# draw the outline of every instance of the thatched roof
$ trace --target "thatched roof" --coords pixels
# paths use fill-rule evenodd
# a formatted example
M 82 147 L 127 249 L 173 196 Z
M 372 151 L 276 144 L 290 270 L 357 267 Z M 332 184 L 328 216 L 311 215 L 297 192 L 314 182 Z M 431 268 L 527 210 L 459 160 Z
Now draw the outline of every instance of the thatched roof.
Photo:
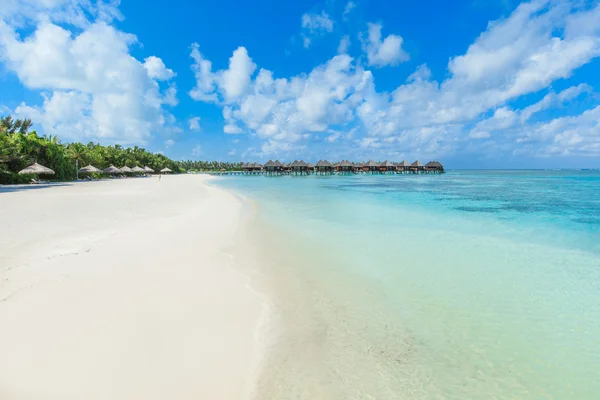
M 411 165 L 408 162 L 404 161 L 401 162 L 397 165 L 400 167 L 408 167 Z
M 250 167 L 255 168 L 262 168 L 262 165 L 259 163 L 256 162 L 250 165 L 252 166 Z
M 145 172 L 148 172 L 153 173 L 154 171 L 153 169 L 147 166 L 145 166 L 144 169 Z
M 424 165 L 420 162 L 418 160 L 416 161 L 410 165 L 413 167 L 423 167 Z
M 274 162 L 275 166 L 279 167 L 283 167 L 285 165 L 283 164 L 278 160 L 277 160 Z
M 353 167 L 353 165 L 350 161 L 346 160 L 342 160 L 338 165 L 340 167 Z
M 276 163 L 271 160 L 270 160 L 263 166 L 266 167 L 275 167 L 277 166 Z
M 385 161 L 380 165 L 383 167 L 389 168 L 390 167 L 395 167 L 397 166 L 393 163 L 387 160 Z
M 369 161 L 363 164 L 363 166 L 368 167 L 379 167 L 380 165 L 380 164 L 372 160 L 369 160 Z
M 45 174 L 49 175 L 53 175 L 56 173 L 53 170 L 37 163 L 35 163 L 31 165 L 20 171 L 19 170 L 19 174 L 28 174 L 45 175 Z
M 313 169 L 314 167 L 312 163 L 311 165 L 310 161 L 308 164 L 307 162 L 307 166 L 309 169 Z
M 325 160 L 319 160 L 319 161 L 316 165 L 316 167 L 333 167 L 333 166 L 329 161 Z
M 146 171 L 142 168 L 138 166 L 134 166 L 136 167 L 132 168 L 132 171 L 135 172 L 144 172 Z
M 243 164 L 242 167 L 244 169 L 250 168 L 250 163 L 246 162 L 248 163 Z
M 132 169 L 126 166 L 123 166 L 119 171 L 123 173 L 129 173 L 133 172 Z
M 436 161 L 429 161 L 425 166 L 425 167 L 432 168 L 444 168 L 442 164 L 440 162 Z
M 168 168 L 164 168 L 159 172 L 164 173 L 168 173 L 172 172 L 172 170 Z
M 108 173 L 119 173 L 120 171 L 120 170 L 112 165 L 111 166 L 103 170 L 103 172 Z
M 84 167 L 80 169 L 79 168 L 79 173 L 97 173 L 102 172 L 102 171 L 95 167 L 90 164 L 90 165 Z

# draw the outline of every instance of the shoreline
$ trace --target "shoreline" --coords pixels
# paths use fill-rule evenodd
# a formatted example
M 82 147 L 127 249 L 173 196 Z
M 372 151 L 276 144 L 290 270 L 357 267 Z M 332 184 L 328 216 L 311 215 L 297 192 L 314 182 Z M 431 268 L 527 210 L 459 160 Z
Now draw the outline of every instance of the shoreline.
M 209 398 L 230 399 L 251 398 L 263 359 L 266 340 L 264 334 L 270 319 L 270 305 L 264 294 L 256 291 L 237 264 L 256 269 L 258 259 L 241 259 L 227 250 L 238 246 L 247 219 L 243 215 L 243 202 L 226 190 L 209 185 L 210 176 L 166 176 L 160 181 L 151 178 L 107 181 L 102 184 L 68 185 L 0 192 L 2 226 L 0 232 L 0 333 L 0 396 L 4 399 L 120 399 Z

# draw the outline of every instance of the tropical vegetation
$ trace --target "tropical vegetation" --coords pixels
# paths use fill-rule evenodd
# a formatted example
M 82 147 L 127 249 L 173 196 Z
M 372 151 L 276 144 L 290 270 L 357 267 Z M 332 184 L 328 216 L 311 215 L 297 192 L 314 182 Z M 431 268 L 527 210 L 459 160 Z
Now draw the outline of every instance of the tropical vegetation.
M 61 142 L 57 136 L 50 135 L 40 136 L 34 131 L 30 131 L 32 124 L 30 119 L 14 119 L 10 116 L 0 118 L 0 184 L 29 182 L 31 176 L 18 175 L 18 171 L 35 162 L 43 165 L 55 171 L 55 175 L 49 178 L 62 181 L 75 179 L 77 175 L 77 165 L 81 167 L 90 164 L 103 170 L 111 165 L 118 167 L 127 166 L 131 168 L 138 166 L 142 167 L 147 166 L 157 171 L 167 167 L 175 173 L 185 172 L 178 163 L 161 154 L 152 153 L 140 147 L 127 148 L 119 145 L 105 146 L 92 142 L 86 144 L 75 142 L 66 144 Z
M 188 160 L 186 161 L 179 161 L 178 165 L 183 169 L 190 172 L 211 171 L 221 171 L 219 170 L 235 171 L 242 170 L 243 163 L 239 162 L 231 162 L 209 161 L 196 161 Z

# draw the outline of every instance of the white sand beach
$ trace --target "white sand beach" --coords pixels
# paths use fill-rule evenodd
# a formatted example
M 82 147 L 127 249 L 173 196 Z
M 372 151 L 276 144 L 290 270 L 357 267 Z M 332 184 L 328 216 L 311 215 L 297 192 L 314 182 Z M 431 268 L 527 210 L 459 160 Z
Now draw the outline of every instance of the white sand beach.
M 234 259 L 226 251 L 233 244 L 242 220 L 242 202 L 226 191 L 206 185 L 207 177 L 195 175 L 116 180 L 70 184 L 45 188 L 30 187 L 14 191 L 0 190 L 0 400 L 137 399 L 248 399 L 258 372 L 262 350 L 260 345 L 261 323 L 269 309 L 249 286 L 246 277 L 231 265 Z

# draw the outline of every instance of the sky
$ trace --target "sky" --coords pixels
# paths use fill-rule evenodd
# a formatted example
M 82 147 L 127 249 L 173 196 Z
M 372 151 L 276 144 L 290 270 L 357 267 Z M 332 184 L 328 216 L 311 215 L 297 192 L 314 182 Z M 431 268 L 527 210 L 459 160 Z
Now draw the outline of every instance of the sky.
M 140 0 L 0 0 L 0 114 L 32 119 L 38 133 L 57 135 L 64 142 L 77 141 L 140 146 L 178 160 L 263 161 L 270 159 L 316 161 L 320 159 L 441 161 L 449 168 L 600 168 L 600 2 L 583 0 L 453 0 L 387 1 L 381 0 L 276 1 L 272 0 L 174 0 L 151 3 Z

